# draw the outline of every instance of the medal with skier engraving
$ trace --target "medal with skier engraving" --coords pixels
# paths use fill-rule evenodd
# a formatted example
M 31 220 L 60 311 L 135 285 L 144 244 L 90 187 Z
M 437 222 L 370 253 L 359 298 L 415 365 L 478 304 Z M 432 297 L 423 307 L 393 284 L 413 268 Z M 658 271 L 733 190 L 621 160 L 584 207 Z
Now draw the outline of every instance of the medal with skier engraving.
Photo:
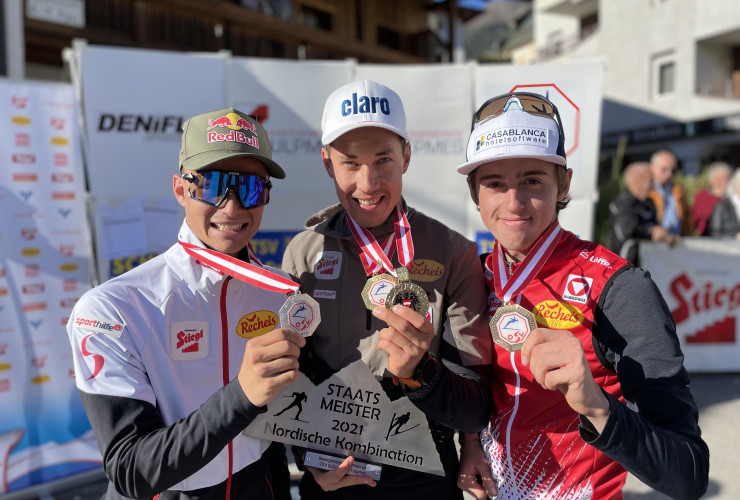
M 537 327 L 534 314 L 518 304 L 509 304 L 498 308 L 491 319 L 489 323 L 493 341 L 510 352 L 519 351 L 522 347 L 524 342 L 533 329 Z
M 280 327 L 292 330 L 304 337 L 312 336 L 321 321 L 319 304 L 310 296 L 304 293 L 300 293 L 289 296 L 279 312 L 280 322 Z
M 404 267 L 400 267 L 395 270 L 398 276 L 398 283 L 391 289 L 386 298 L 385 307 L 391 309 L 395 304 L 400 304 L 409 307 L 423 316 L 427 315 L 429 304 L 427 295 L 423 288 L 416 284 L 411 282 L 408 269 Z
M 367 309 L 371 310 L 378 306 L 385 306 L 387 296 L 390 291 L 397 283 L 397 279 L 388 273 L 384 273 L 380 274 L 376 274 L 368 279 L 362 291 L 362 297 Z
M 269 291 L 290 294 L 279 311 L 280 326 L 294 331 L 305 337 L 311 336 L 321 321 L 319 304 L 310 296 L 304 293 L 298 293 L 300 285 L 288 278 L 271 271 L 262 264 L 250 245 L 248 246 L 249 263 L 210 249 L 200 247 L 183 241 L 178 241 L 185 252 L 202 264 L 249 284 Z
M 515 296 L 522 294 L 548 259 L 560 238 L 561 228 L 556 221 L 544 232 L 510 276 L 507 270 L 507 261 L 504 254 L 504 250 L 499 241 L 495 242 L 493 252 L 486 257 L 485 266 L 487 271 L 485 277 L 490 289 L 494 290 L 496 298 L 502 301 L 504 305 L 496 309 L 490 320 L 489 325 L 492 337 L 495 343 L 510 352 L 520 351 L 528 335 L 538 326 L 534 314 L 523 306 L 512 302 Z

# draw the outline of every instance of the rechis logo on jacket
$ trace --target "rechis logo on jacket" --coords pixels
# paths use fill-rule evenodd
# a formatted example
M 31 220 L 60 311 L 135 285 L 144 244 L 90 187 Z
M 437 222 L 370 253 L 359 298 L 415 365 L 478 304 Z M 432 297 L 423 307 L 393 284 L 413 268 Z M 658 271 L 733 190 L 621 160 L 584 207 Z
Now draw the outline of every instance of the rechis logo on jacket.
M 209 352 L 209 323 L 201 321 L 185 321 L 172 324 L 170 330 L 170 347 L 171 359 L 178 361 L 184 361 L 201 359 L 207 356 Z

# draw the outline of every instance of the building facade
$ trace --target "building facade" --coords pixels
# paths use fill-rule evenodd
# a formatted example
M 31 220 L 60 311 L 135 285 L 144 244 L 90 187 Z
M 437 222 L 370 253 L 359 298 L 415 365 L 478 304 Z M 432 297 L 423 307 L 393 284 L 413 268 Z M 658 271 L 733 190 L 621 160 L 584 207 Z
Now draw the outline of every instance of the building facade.
M 353 59 L 365 63 L 424 63 L 453 61 L 460 37 L 454 32 L 464 20 L 476 14 L 475 10 L 459 8 L 456 1 L 407 0 L 55 0 L 0 0 L 0 15 L 5 34 L 0 39 L 0 74 L 18 78 L 63 80 L 62 49 L 71 46 L 73 39 L 84 39 L 90 44 L 198 52 L 228 51 L 235 56 L 245 56 L 296 59 Z
M 548 62 L 600 58 L 606 65 L 601 150 L 606 163 L 619 151 L 624 151 L 624 165 L 633 160 L 648 158 L 655 149 L 667 147 L 677 153 L 684 174 L 697 174 L 712 161 L 723 160 L 736 167 L 740 162 L 740 5 L 736 0 L 534 0 L 534 42 L 538 51 L 528 62 Z

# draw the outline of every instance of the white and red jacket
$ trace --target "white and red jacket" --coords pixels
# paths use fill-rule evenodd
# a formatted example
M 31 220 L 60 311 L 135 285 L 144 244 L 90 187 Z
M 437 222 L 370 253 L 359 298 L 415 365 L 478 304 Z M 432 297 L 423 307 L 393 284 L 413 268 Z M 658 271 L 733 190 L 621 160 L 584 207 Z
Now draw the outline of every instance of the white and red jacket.
M 114 489 L 123 496 L 151 496 L 168 489 L 183 492 L 206 489 L 197 495 L 209 497 L 207 488 L 226 481 L 227 488 L 232 475 L 259 460 L 269 443 L 240 434 L 255 416 L 266 409 L 252 406 L 235 381 L 248 339 L 277 327 L 279 309 L 287 296 L 232 279 L 211 268 L 203 266 L 185 252 L 180 244 L 175 244 L 163 254 L 120 276 L 100 285 L 82 296 L 71 315 L 67 328 L 74 355 L 76 381 L 103 455 L 104 467 Z M 184 222 L 179 233 L 179 240 L 204 247 Z
M 554 251 L 537 275 L 513 301 L 534 312 L 539 327 L 571 331 L 581 342 L 594 378 L 607 394 L 610 402 L 610 418 L 600 435 L 569 406 L 560 390 L 545 390 L 522 363 L 520 351 L 511 353 L 497 345 L 491 372 L 492 388 L 496 410 L 488 427 L 481 434 L 481 443 L 489 459 L 501 500 L 524 499 L 601 499 L 620 498 L 627 472 L 622 465 L 652 486 L 683 498 L 694 498 L 707 487 L 708 451 L 700 437 L 695 403 L 688 390 L 688 378 L 682 364 L 683 359 L 668 310 L 648 274 L 597 244 L 579 239 L 570 232 L 563 231 Z M 492 290 L 489 297 L 490 315 L 502 304 Z M 604 313 L 607 296 L 612 308 Z M 486 272 L 490 279 L 490 255 Z M 612 366 L 606 368 L 599 357 Z

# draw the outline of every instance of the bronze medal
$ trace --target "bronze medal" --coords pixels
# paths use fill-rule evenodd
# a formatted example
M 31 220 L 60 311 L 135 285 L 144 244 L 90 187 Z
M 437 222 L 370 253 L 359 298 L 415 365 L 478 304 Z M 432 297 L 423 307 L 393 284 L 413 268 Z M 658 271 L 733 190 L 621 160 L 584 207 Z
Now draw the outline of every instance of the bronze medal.
M 521 306 L 516 304 L 509 304 L 498 308 L 491 319 L 489 325 L 494 342 L 510 352 L 520 351 L 524 342 L 533 329 L 537 328 L 536 321 L 533 313 Z
M 411 308 L 426 318 L 428 312 L 429 302 L 427 295 L 423 288 L 418 285 L 411 282 L 409 273 L 407 268 L 400 267 L 395 270 L 398 276 L 398 283 L 391 289 L 386 298 L 385 303 L 385 307 L 391 309 L 395 304 L 400 304 Z
M 280 322 L 280 327 L 292 330 L 304 337 L 312 335 L 321 321 L 319 304 L 310 296 L 304 293 L 300 293 L 288 297 L 279 312 Z
M 385 306 L 387 296 L 390 291 L 397 283 L 396 278 L 391 275 L 386 273 L 371 276 L 367 281 L 362 291 L 362 297 L 367 309 L 371 310 L 378 306 Z

